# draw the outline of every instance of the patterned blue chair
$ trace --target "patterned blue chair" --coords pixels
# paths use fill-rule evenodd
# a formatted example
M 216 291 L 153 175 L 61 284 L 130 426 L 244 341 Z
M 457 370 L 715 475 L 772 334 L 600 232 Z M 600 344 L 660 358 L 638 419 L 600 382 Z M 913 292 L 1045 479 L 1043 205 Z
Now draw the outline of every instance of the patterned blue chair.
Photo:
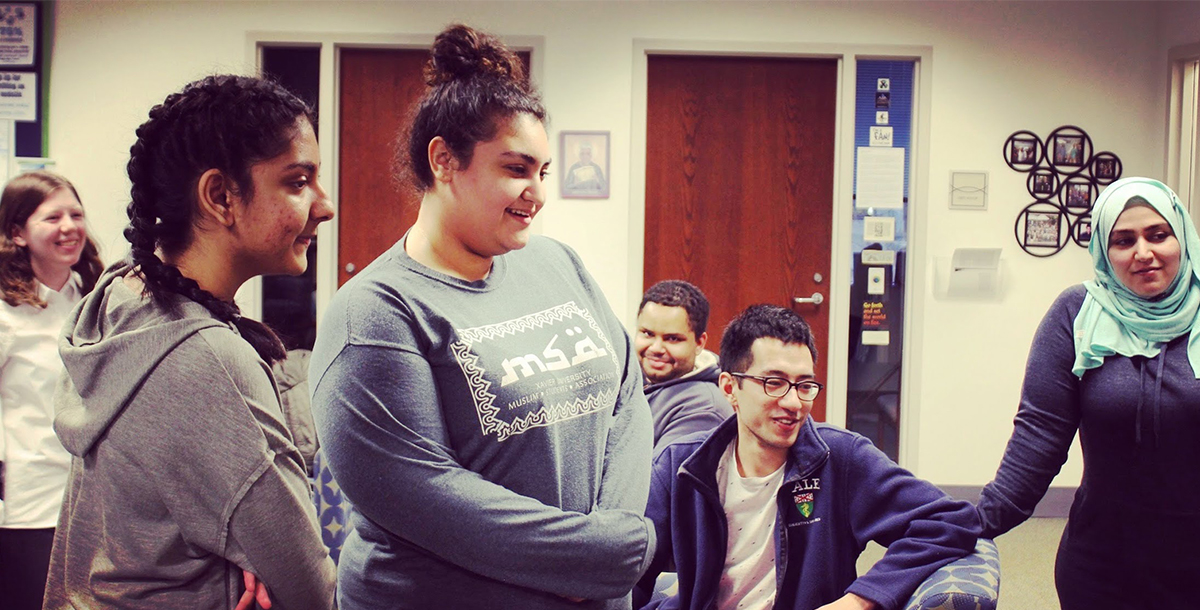
M 1000 578 L 999 550 L 991 539 L 980 538 L 977 543 L 974 553 L 942 567 L 923 582 L 907 603 L 906 610 L 995 610 L 999 594 Z
M 349 522 L 350 504 L 343 494 L 324 462 L 323 453 L 318 450 L 314 459 L 313 473 L 314 501 L 323 541 L 329 549 L 330 555 L 335 564 L 339 561 L 341 546 L 353 527 Z
M 905 606 L 905 610 L 996 610 L 999 592 L 1000 568 L 998 549 L 992 540 L 980 538 L 972 554 L 944 566 L 928 577 L 914 593 Z M 676 593 L 676 574 L 663 572 L 658 578 L 652 602 Z

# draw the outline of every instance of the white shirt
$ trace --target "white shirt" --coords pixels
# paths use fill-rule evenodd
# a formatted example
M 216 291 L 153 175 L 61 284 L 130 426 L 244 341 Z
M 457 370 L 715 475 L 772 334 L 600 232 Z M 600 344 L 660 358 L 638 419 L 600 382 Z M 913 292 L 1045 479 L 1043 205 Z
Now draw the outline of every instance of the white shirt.
M 718 610 L 771 610 L 777 592 L 776 579 L 775 527 L 777 514 L 777 495 L 783 480 L 784 466 L 764 477 L 742 477 L 738 470 L 735 451 L 736 438 L 723 455 L 717 470 L 718 493 L 725 512 L 729 534 L 724 567 L 719 585 L 717 604 Z
M 74 305 L 81 299 L 78 276 L 74 273 L 59 293 L 37 282 L 39 296 L 49 305 L 44 309 L 25 304 L 14 307 L 0 300 L 0 453 L 5 465 L 4 500 L 0 505 L 0 527 L 19 529 L 56 527 L 71 460 L 52 428 L 54 414 L 53 393 L 63 366 L 58 350 L 58 340 L 63 326 Z

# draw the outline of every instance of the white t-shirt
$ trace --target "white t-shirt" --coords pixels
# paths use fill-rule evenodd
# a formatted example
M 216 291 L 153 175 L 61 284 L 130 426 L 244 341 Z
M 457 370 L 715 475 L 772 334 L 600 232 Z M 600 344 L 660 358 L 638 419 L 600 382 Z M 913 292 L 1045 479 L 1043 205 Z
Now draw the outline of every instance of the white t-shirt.
M 717 470 L 718 493 L 725 512 L 729 533 L 724 568 L 722 572 L 717 601 L 718 610 L 771 610 L 776 594 L 776 577 L 775 528 L 777 513 L 777 495 L 783 480 L 784 466 L 764 477 L 742 477 L 738 471 L 735 450 L 736 438 L 723 455 Z
M 60 293 L 38 283 L 39 296 L 49 304 L 44 310 L 28 304 L 14 307 L 0 300 L 0 455 L 5 463 L 4 500 L 0 504 L 0 527 L 18 529 L 51 528 L 56 526 L 72 457 L 61 444 L 52 427 L 54 415 L 53 393 L 63 366 L 58 350 L 58 341 L 63 325 L 73 307 L 81 298 L 78 275 L 73 274 Z

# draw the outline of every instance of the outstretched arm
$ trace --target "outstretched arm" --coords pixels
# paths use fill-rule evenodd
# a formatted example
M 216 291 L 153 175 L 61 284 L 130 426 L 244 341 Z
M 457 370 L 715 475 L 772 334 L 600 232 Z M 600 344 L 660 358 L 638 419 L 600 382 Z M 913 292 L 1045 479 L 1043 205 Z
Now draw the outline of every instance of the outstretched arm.
M 1074 360 L 1073 319 L 1078 306 L 1067 303 L 1080 300 L 1079 295 L 1065 292 L 1054 304 L 1043 320 L 1035 336 L 1028 359 L 1019 409 L 1014 420 L 1014 429 L 995 477 L 983 490 L 978 506 L 984 536 L 991 538 L 1004 533 L 1023 522 L 1030 516 L 1066 460 L 1080 421 L 1078 380 L 1071 371 Z
M 953 500 L 931 483 L 918 478 L 894 463 L 864 437 L 856 436 L 850 458 L 842 463 L 851 495 L 843 499 L 855 539 L 862 548 L 870 540 L 887 547 L 885 554 L 868 572 L 853 582 L 846 591 L 889 608 L 898 608 L 927 577 L 943 565 L 969 554 L 975 545 L 980 531 L 979 521 L 973 506 L 966 502 Z

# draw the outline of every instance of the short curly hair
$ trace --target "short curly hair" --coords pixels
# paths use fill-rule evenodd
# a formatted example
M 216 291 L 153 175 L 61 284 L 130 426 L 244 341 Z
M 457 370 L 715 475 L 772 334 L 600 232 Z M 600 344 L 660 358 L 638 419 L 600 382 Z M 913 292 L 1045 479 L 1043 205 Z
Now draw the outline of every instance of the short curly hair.
M 647 303 L 652 302 L 660 305 L 676 307 L 683 307 L 687 314 L 690 328 L 697 338 L 706 332 L 710 308 L 707 298 L 697 287 L 690 283 L 682 280 L 664 280 L 650 287 L 644 295 L 638 308 L 639 315 Z

